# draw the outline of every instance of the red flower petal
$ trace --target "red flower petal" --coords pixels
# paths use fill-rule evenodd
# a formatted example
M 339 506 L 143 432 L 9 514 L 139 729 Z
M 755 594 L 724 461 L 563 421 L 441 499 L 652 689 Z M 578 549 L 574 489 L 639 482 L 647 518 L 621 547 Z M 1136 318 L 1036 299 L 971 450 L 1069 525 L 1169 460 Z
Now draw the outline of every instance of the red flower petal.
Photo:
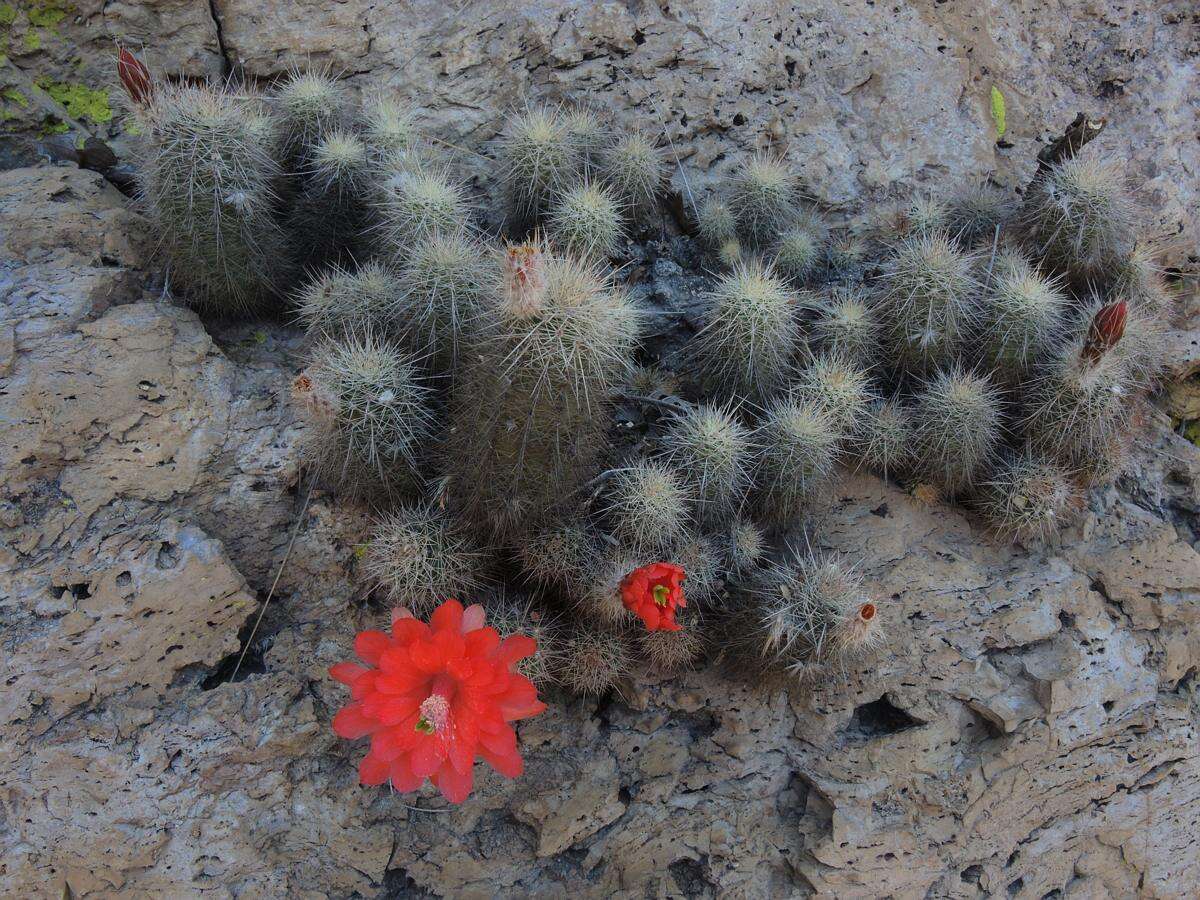
M 532 638 L 520 635 L 514 635 L 505 639 L 494 656 L 506 665 L 510 665 L 535 653 L 537 648 L 537 642 Z
M 519 777 L 523 772 L 523 760 L 516 751 L 506 754 L 496 753 L 485 747 L 481 747 L 481 754 L 485 761 L 498 773 L 509 779 Z
M 445 601 L 435 610 L 430 619 L 430 626 L 436 632 L 447 630 L 461 632 L 464 611 L 462 605 L 456 600 L 451 599 Z
M 362 660 L 372 665 L 377 665 L 381 655 L 391 644 L 391 639 L 383 632 L 375 630 L 369 630 L 358 633 L 355 640 L 355 653 Z
M 367 735 L 379 727 L 379 723 L 365 716 L 362 709 L 361 704 L 353 704 L 342 709 L 335 715 L 332 725 L 335 732 L 341 737 L 353 740 Z
M 419 777 L 412 771 L 410 756 L 406 753 L 394 759 L 391 765 L 390 778 L 393 788 L 400 792 L 406 793 L 419 789 L 425 779 L 423 775 Z
M 473 785 L 473 773 L 470 769 L 465 773 L 459 773 L 451 766 L 447 764 L 442 766 L 432 778 L 434 783 L 449 802 L 456 804 L 464 802 L 468 797 Z
M 348 686 L 352 685 L 359 676 L 371 670 L 352 662 L 345 662 L 336 664 L 329 669 L 330 676 L 336 680 Z
M 424 777 L 431 776 L 440 768 L 446 757 L 445 747 L 441 741 L 432 736 L 428 736 L 418 742 L 411 755 L 411 763 L 414 774 Z
M 359 762 L 359 776 L 361 784 L 372 786 L 383 784 L 389 777 L 391 766 L 372 752 L 367 755 Z

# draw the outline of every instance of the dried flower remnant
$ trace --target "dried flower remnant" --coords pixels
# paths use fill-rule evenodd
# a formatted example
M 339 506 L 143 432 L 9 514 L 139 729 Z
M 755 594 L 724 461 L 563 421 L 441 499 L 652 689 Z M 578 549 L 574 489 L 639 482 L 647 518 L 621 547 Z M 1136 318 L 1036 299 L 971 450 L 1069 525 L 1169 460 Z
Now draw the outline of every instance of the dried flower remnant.
M 1124 299 L 1103 306 L 1093 317 L 1082 353 L 1084 359 L 1093 363 L 1118 344 L 1124 334 L 1128 316 L 1128 305 Z
M 538 242 L 507 246 L 504 260 L 504 291 L 506 308 L 514 317 L 523 318 L 536 314 L 542 307 L 546 291 L 546 281 L 543 249 Z
M 127 49 L 120 47 L 118 51 L 118 75 L 130 99 L 138 106 L 148 106 L 154 95 L 154 86 L 151 74 L 145 65 Z

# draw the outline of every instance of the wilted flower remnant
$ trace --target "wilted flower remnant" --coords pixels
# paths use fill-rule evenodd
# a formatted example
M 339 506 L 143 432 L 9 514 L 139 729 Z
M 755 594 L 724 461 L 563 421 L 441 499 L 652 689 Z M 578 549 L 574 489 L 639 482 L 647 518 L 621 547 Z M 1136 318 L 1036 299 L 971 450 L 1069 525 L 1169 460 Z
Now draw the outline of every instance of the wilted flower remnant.
M 472 790 L 474 762 L 480 757 L 506 778 L 515 778 L 524 771 L 512 722 L 539 714 L 545 709 L 531 681 L 512 670 L 518 661 L 536 652 L 536 641 L 518 634 L 502 640 L 494 629 L 486 626 L 483 606 L 475 605 L 466 609 L 453 598 L 435 609 L 427 625 L 402 609 L 395 614 L 390 634 L 372 629 L 357 634 L 354 651 L 366 665 L 345 661 L 330 668 L 331 676 L 351 688 L 351 702 L 334 716 L 334 732 L 350 740 L 370 735 L 371 747 L 359 766 L 360 781 L 368 786 L 389 782 L 398 792 L 416 791 L 428 777 L 450 803 L 462 803 Z

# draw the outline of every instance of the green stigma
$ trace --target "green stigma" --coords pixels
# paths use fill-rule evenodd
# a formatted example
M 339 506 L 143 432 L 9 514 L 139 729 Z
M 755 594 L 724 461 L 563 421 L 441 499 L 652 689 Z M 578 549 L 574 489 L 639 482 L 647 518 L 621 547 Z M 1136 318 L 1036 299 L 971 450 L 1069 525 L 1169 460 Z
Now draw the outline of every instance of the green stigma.
M 422 716 L 415 725 L 414 729 L 416 732 L 428 735 L 433 734 L 435 730 L 435 726 L 429 720 Z
M 668 604 L 670 592 L 669 588 L 665 585 L 660 584 L 653 587 L 652 592 L 655 604 L 661 607 L 666 607 Z

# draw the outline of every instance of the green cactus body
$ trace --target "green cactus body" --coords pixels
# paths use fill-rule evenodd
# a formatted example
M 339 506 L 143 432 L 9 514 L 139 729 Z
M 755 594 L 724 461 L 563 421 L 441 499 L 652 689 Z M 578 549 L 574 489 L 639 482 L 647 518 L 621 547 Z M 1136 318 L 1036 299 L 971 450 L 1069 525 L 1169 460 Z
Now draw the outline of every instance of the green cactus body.
M 288 280 L 294 268 L 279 214 L 283 192 L 283 171 L 279 162 L 281 144 L 276 125 L 259 99 L 206 86 L 193 87 L 162 84 L 156 92 L 152 103 L 139 112 L 141 135 L 140 195 L 171 264 L 171 278 L 186 288 L 190 301 L 217 314 L 231 315 L 263 308 Z
M 606 409 L 613 395 L 631 374 L 631 352 L 636 343 L 639 316 L 629 299 L 598 271 L 576 260 L 551 256 L 536 246 L 509 248 L 500 301 L 486 312 L 465 353 L 452 392 L 450 460 L 457 494 L 469 513 L 502 534 L 532 522 L 562 503 L 592 474 L 606 428 Z

